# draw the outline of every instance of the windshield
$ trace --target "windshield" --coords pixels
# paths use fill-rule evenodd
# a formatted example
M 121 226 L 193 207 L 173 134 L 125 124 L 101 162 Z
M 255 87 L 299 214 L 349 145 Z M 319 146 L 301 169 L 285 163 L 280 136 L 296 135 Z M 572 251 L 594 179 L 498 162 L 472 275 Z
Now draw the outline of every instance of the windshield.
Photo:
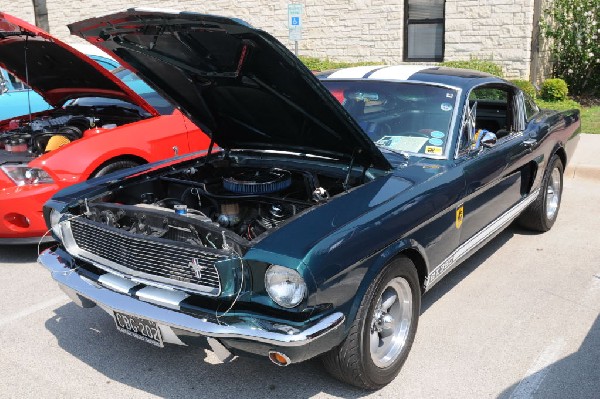
M 336 81 L 324 80 L 322 82 L 357 122 L 367 135 L 381 148 L 412 154 L 420 154 L 439 157 L 445 155 L 457 93 L 455 89 L 419 83 L 387 82 L 379 81 L 357 80 Z
M 121 67 L 112 71 L 112 72 L 131 89 L 139 95 L 162 115 L 172 114 L 174 110 L 174 106 L 160 95 L 130 70 Z
M 112 71 L 117 77 L 125 83 L 128 87 L 134 91 L 156 110 L 162 115 L 168 115 L 172 114 L 174 110 L 174 106 L 166 100 L 131 71 L 121 67 Z M 65 106 L 82 106 L 97 107 L 101 106 L 106 107 L 111 106 L 115 106 L 137 110 L 140 115 L 150 116 L 140 107 L 128 102 L 116 99 L 99 97 L 82 97 L 71 101 Z

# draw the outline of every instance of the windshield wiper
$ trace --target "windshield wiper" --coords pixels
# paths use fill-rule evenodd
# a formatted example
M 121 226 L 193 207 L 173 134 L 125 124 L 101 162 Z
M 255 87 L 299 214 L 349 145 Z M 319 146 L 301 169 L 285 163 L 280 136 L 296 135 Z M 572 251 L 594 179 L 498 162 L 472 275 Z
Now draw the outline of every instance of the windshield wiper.
M 403 156 L 406 160 L 410 159 L 410 156 L 408 152 L 401 150 L 395 150 L 388 147 L 382 144 L 375 143 L 375 144 L 378 148 L 383 149 L 389 152 L 399 155 Z

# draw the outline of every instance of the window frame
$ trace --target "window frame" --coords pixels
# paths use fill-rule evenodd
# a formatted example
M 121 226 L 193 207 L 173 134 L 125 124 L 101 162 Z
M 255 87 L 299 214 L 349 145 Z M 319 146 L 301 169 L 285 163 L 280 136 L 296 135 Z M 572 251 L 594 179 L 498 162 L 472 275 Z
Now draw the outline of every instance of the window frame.
M 466 100 L 463 109 L 463 113 L 460 119 L 460 127 L 458 132 L 454 159 L 458 160 L 467 156 L 474 152 L 467 147 L 461 150 L 461 146 L 464 136 L 463 132 L 466 126 L 469 106 L 469 99 L 473 91 L 481 89 L 498 89 L 507 92 L 508 97 L 507 112 L 510 112 L 511 126 L 509 134 L 498 140 L 497 146 L 501 144 L 522 136 L 523 132 L 526 128 L 526 123 L 524 109 L 524 93 L 517 87 L 507 83 L 490 82 L 486 82 L 474 86 L 466 92 Z
M 409 4 L 411 0 L 405 0 L 404 11 L 404 26 L 403 49 L 403 61 L 418 62 L 443 62 L 445 54 L 445 31 L 446 9 L 446 1 L 443 2 L 442 11 L 443 17 L 441 18 L 428 19 L 410 20 L 409 15 Z M 441 57 L 423 58 L 410 58 L 408 54 L 409 32 L 409 25 L 434 24 L 441 24 L 442 28 L 442 46 Z

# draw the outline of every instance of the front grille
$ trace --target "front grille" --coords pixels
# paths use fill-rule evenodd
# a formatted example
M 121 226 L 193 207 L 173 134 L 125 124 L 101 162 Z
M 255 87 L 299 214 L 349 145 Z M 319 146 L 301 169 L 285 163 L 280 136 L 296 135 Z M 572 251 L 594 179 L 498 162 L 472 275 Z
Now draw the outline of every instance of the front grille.
M 211 295 L 219 295 L 221 288 L 219 274 L 214 262 L 227 259 L 226 255 L 219 254 L 188 246 L 166 243 L 159 239 L 153 239 L 137 236 L 108 227 L 95 222 L 83 219 L 73 219 L 70 223 L 71 232 L 76 246 L 74 254 L 90 259 L 100 266 L 105 266 L 127 275 L 176 286 Z M 193 259 L 196 269 L 201 269 L 199 278 L 192 265 Z

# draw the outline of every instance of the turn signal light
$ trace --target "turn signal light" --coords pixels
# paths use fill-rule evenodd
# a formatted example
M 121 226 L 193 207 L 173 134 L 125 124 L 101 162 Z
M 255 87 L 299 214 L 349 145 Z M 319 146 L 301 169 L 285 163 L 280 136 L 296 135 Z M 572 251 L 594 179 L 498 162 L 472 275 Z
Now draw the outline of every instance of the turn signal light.
M 285 354 L 278 352 L 274 351 L 270 351 L 269 354 L 269 359 L 275 364 L 279 366 L 285 367 L 291 363 L 290 359 Z

